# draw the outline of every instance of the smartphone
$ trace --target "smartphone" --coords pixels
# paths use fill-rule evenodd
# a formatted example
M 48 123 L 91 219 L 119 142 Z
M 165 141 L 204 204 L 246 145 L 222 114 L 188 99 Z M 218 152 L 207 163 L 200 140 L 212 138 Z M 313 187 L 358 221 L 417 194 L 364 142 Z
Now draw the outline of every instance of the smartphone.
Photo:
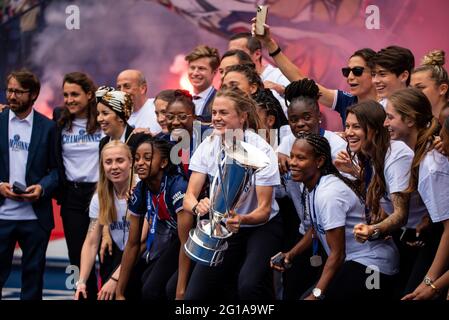
M 274 265 L 287 269 L 291 267 L 291 264 L 289 263 L 285 263 L 285 259 L 284 261 L 285 256 L 281 253 L 283 252 L 280 252 L 271 258 L 271 261 L 273 264 Z
M 27 187 L 19 182 L 17 182 L 17 181 L 13 183 L 13 186 L 12 191 L 17 194 L 23 194 L 27 193 L 26 190 Z
M 412 243 L 421 240 L 417 237 L 416 236 L 416 229 L 412 229 L 406 228 L 408 229 L 403 229 L 403 231 L 400 237 L 400 241 L 404 242 L 408 242 Z
M 259 5 L 258 4 L 256 14 L 255 33 L 256 35 L 260 35 L 263 36 L 265 32 L 264 25 L 266 22 L 268 12 L 268 8 L 267 6 Z

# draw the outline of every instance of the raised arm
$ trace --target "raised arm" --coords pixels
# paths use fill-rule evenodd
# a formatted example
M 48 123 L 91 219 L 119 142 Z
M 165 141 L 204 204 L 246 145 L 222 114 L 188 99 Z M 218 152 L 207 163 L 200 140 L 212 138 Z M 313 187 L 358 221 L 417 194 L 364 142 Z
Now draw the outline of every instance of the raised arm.
M 301 80 L 308 77 L 300 71 L 300 69 L 281 51 L 272 57 L 274 60 L 277 66 L 281 71 L 287 78 L 288 80 L 293 81 Z M 265 34 L 261 36 L 255 34 L 255 24 L 253 18 L 252 32 L 255 37 L 260 40 L 269 53 L 275 52 L 279 47 L 277 43 L 271 36 L 270 27 L 265 24 L 264 26 L 265 30 Z M 327 107 L 332 107 L 335 97 L 336 91 L 325 87 L 317 83 L 317 84 L 322 95 L 319 100 L 319 103 Z

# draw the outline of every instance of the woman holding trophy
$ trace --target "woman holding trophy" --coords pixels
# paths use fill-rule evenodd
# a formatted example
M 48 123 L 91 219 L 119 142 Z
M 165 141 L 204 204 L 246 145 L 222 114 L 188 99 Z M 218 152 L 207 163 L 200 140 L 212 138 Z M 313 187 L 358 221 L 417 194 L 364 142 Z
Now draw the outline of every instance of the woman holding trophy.
M 278 252 L 281 245 L 282 233 L 281 219 L 278 215 L 279 208 L 274 198 L 273 187 L 280 184 L 280 179 L 276 156 L 270 145 L 252 130 L 260 128 L 260 121 L 257 115 L 255 102 L 247 95 L 237 88 L 224 87 L 218 91 L 212 107 L 212 122 L 215 133 L 202 142 L 192 157 L 189 168 L 192 172 L 183 205 L 185 211 L 190 212 L 198 217 L 209 213 L 209 220 L 198 220 L 197 228 L 190 231 L 190 237 L 185 247 L 186 252 L 196 263 L 186 290 L 184 299 L 261 299 L 274 298 L 272 272 L 267 262 L 274 253 Z M 228 240 L 220 248 L 223 252 L 214 252 L 212 261 L 204 261 L 193 249 L 209 249 L 197 237 L 202 234 L 213 239 L 224 239 Z M 211 183 L 210 197 L 198 199 L 200 193 L 208 178 Z M 250 178 L 240 179 L 239 173 L 252 166 L 258 168 Z M 234 184 L 239 184 L 237 192 Z M 219 261 L 213 260 L 220 256 Z
M 200 217 L 208 213 L 211 224 L 199 224 L 210 228 L 208 232 L 216 237 L 227 237 L 227 248 L 224 252 L 221 263 L 205 263 L 200 259 L 193 259 L 198 262 L 193 270 L 185 295 L 185 299 L 261 299 L 274 298 L 271 270 L 267 262 L 271 256 L 279 250 L 281 244 L 282 230 L 281 220 L 278 214 L 279 208 L 274 198 L 273 187 L 280 183 L 279 173 L 275 152 L 266 141 L 252 131 L 259 128 L 260 121 L 257 115 L 255 102 L 247 95 L 237 88 L 229 88 L 225 86 L 217 92 L 212 109 L 212 123 L 215 133 L 202 142 L 192 157 L 189 168 L 192 172 L 184 201 L 184 210 Z M 251 163 L 260 168 L 243 186 L 239 191 L 232 194 L 232 187 L 226 190 L 227 183 L 231 184 L 240 179 L 235 172 L 231 174 L 223 164 L 228 159 L 229 149 L 234 150 L 233 159 L 239 158 L 239 164 Z M 220 219 L 219 206 L 222 196 L 228 196 L 227 203 L 234 202 L 234 207 L 226 207 L 226 213 Z M 198 200 L 201 191 L 208 178 L 212 179 L 210 197 Z M 191 258 L 196 256 L 185 245 L 186 252 Z M 218 188 L 213 188 L 218 176 L 219 178 Z M 196 239 L 196 233 L 191 231 L 190 236 Z M 261 165 L 257 162 L 262 160 L 266 162 Z M 231 199 L 237 196 L 240 200 Z M 220 191 L 212 192 L 222 187 Z

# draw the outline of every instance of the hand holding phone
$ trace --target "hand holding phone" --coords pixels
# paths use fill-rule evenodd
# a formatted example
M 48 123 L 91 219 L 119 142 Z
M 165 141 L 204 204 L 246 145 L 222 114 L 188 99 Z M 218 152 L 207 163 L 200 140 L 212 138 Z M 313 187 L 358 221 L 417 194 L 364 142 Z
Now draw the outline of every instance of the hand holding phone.
M 420 238 L 416 236 L 416 231 L 415 229 L 411 229 L 407 228 L 405 229 L 404 229 L 400 237 L 400 241 L 404 242 L 405 243 L 414 243 L 421 240 Z
M 285 263 L 285 254 L 281 252 L 280 252 L 271 258 L 271 263 L 275 266 L 285 269 L 287 269 L 291 267 L 291 264 L 289 263 Z
M 255 34 L 258 35 L 263 36 L 265 33 L 264 25 L 266 22 L 267 15 L 268 11 L 268 7 L 266 6 L 261 5 L 257 6 L 256 18 L 255 27 Z
M 15 181 L 13 185 L 12 191 L 17 194 L 25 194 L 27 193 L 26 188 L 27 190 L 27 187 L 19 182 Z

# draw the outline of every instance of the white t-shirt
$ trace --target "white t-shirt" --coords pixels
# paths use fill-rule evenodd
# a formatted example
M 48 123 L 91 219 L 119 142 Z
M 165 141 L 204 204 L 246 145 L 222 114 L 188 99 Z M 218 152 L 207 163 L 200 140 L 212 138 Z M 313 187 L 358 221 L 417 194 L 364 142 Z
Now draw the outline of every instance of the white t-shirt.
M 366 266 L 376 266 L 382 274 L 393 275 L 399 271 L 399 256 L 398 251 L 392 239 L 388 240 L 367 241 L 363 244 L 356 241 L 353 235 L 353 229 L 356 224 L 362 223 L 366 223 L 364 213 L 364 204 L 348 186 L 341 180 L 333 175 L 322 176 L 314 190 L 307 194 L 306 202 L 308 206 L 312 221 L 319 238 L 328 256 L 331 251 L 326 240 L 326 231 L 345 226 L 345 243 L 346 261 L 354 261 Z
M 120 250 L 123 251 L 125 247 L 128 240 L 130 222 L 126 220 L 127 203 L 127 199 L 118 199 L 114 192 L 114 200 L 115 206 L 117 213 L 117 220 L 113 222 L 109 225 L 109 229 L 113 240 Z M 98 195 L 99 194 L 95 193 L 91 201 L 89 209 L 89 217 L 93 219 L 98 219 L 99 213 L 99 200 Z
M 260 76 L 263 82 L 266 81 L 270 81 L 283 86 L 285 87 L 289 85 L 290 81 L 285 77 L 279 68 L 274 67 L 270 64 L 267 64 L 262 73 Z M 287 107 L 285 103 L 285 99 L 275 90 L 271 90 L 276 99 L 279 101 L 286 116 L 287 116 Z
M 335 160 L 339 152 L 343 150 L 346 150 L 347 142 L 335 133 L 330 131 L 325 130 L 323 136 L 327 139 L 329 143 L 331 148 L 331 152 L 332 160 Z M 290 131 L 290 134 L 282 139 L 281 143 L 277 149 L 275 153 L 281 153 L 285 155 L 289 156 L 293 145 L 296 139 L 295 135 Z
M 429 213 L 431 218 L 434 223 L 443 221 L 449 219 L 449 163 L 448 158 L 434 150 L 428 152 L 420 164 L 419 171 L 418 191 Z
M 299 228 L 299 232 L 304 235 L 310 226 L 310 222 L 309 218 L 304 216 L 303 207 L 301 197 L 301 193 L 303 189 L 302 183 L 291 180 L 290 172 L 285 175 L 286 181 L 286 190 L 288 195 L 292 200 L 297 212 L 301 222 Z M 346 150 L 347 142 L 339 136 L 333 132 L 325 130 L 323 135 L 328 141 L 330 145 L 331 149 L 331 154 L 333 161 L 341 150 Z M 290 156 L 290 152 L 294 143 L 296 139 L 290 129 L 290 134 L 284 138 L 279 146 L 276 151 L 276 153 L 281 153 Z
M 133 112 L 127 122 L 131 126 L 135 128 L 144 128 L 150 130 L 151 134 L 156 134 L 162 131 L 160 126 L 157 121 L 156 113 L 155 112 L 154 99 L 147 99 L 144 105 L 137 112 Z
M 189 169 L 193 171 L 209 175 L 211 179 L 218 173 L 218 156 L 220 153 L 220 146 L 221 140 L 219 136 L 214 135 L 205 139 L 196 150 L 191 159 Z M 260 171 L 255 174 L 255 186 L 275 186 L 280 184 L 280 179 L 276 155 L 270 145 L 262 138 L 258 135 L 246 129 L 245 134 L 245 141 L 263 151 L 270 159 L 270 164 Z M 243 195 L 244 199 L 240 205 L 234 209 L 236 212 L 243 215 L 250 213 L 258 207 L 256 191 L 254 187 L 247 190 L 243 191 Z M 275 194 L 273 189 L 270 220 L 278 213 L 279 208 L 275 199 Z
M 33 109 L 28 116 L 22 120 L 17 117 L 11 109 L 9 112 L 8 140 L 9 162 L 9 181 L 10 185 L 17 181 L 27 186 L 26 179 L 26 169 L 33 125 L 34 113 Z M 0 219 L 9 220 L 36 220 L 37 218 L 31 203 L 27 202 L 21 202 L 6 198 L 4 202 L 0 207 Z
M 416 191 L 412 193 L 411 193 L 410 197 L 409 206 L 409 211 L 407 223 L 405 227 L 407 228 L 416 229 L 416 228 L 426 214 L 427 213 L 427 209 L 421 198 L 420 194 Z
M 414 155 L 413 150 L 408 147 L 404 142 L 396 140 L 391 140 L 390 147 L 386 154 L 384 168 L 384 174 L 386 185 L 386 195 L 380 199 L 380 204 L 387 214 L 392 214 L 394 210 L 391 200 L 391 194 L 393 193 L 405 191 L 409 186 L 410 170 Z
M 87 123 L 87 119 L 75 119 L 72 123 L 72 130 L 68 132 L 67 127 L 63 129 L 61 134 L 62 154 L 66 175 L 68 181 L 83 182 L 97 182 L 99 174 L 99 143 L 103 135 L 101 129 L 98 129 L 94 134 L 88 134 L 86 130 Z

